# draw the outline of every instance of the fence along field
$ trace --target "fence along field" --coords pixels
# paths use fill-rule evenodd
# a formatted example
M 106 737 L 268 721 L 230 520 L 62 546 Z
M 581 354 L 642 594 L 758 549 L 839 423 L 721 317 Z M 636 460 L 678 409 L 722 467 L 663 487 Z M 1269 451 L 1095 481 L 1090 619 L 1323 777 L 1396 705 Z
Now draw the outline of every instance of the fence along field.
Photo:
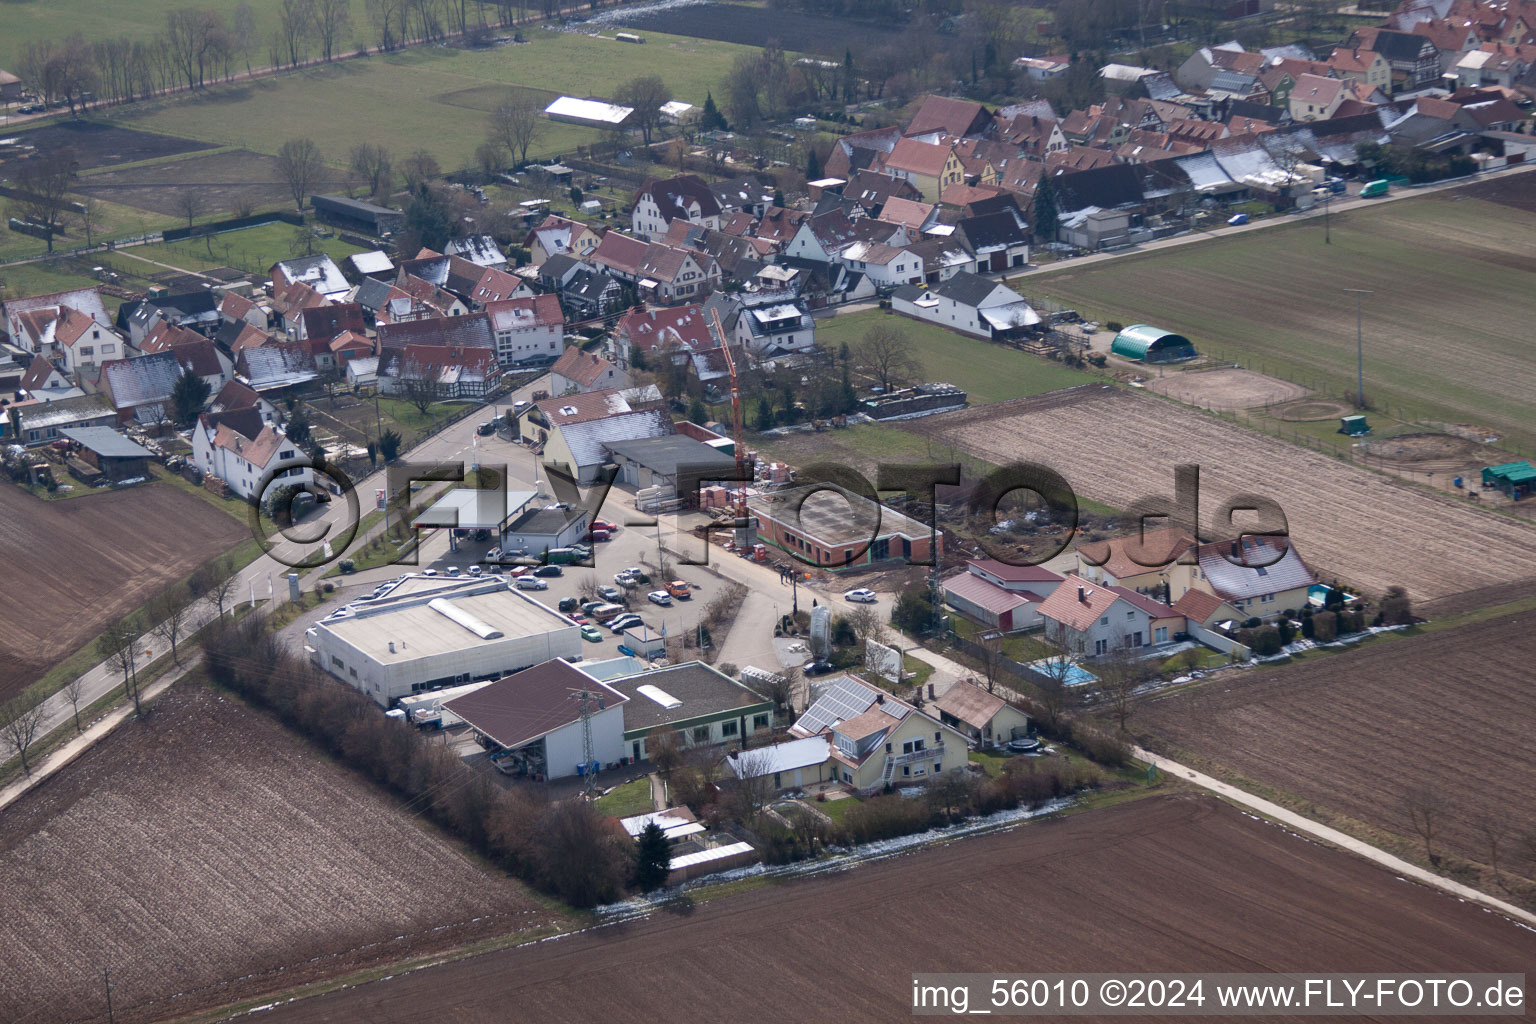
M 1531 863 L 1518 864 L 1520 836 L 1536 833 L 1536 763 L 1529 754 L 1536 714 L 1530 695 L 1531 666 L 1536 659 L 1536 614 L 1526 612 L 1378 644 L 1345 654 L 1245 675 L 1240 682 L 1211 684 L 1159 699 L 1144 707 L 1132 724 L 1153 748 L 1177 756 L 1191 754 L 1296 797 L 1405 838 L 1410 855 L 1422 855 L 1422 845 L 1399 805 L 1408 790 L 1426 786 L 1450 804 L 1436 846 L 1477 862 L 1489 864 L 1488 846 L 1478 821 L 1489 814 L 1507 825 L 1504 870 L 1530 874 Z
M 1404 585 L 1413 599 L 1424 600 L 1536 575 L 1536 529 L 1454 499 L 1435 496 L 1369 471 L 1145 394 L 1103 385 L 1094 385 L 912 421 L 903 428 L 932 436 L 996 465 L 1027 459 L 1052 467 L 1063 474 L 1079 495 L 1118 509 L 1146 496 L 1172 496 L 1174 465 L 1187 462 L 1200 466 L 1202 527 L 1226 498 L 1245 492 L 1270 497 L 1282 505 L 1301 556 L 1324 575 L 1378 594 L 1391 585 Z
M 410 1024 L 439 1017 L 450 1004 L 453 1021 L 497 1020 L 514 1004 L 523 1019 L 556 1022 L 677 1020 L 681 1007 L 709 1007 L 712 1020 L 757 1020 L 769 989 L 776 1019 L 886 1023 L 910 1017 L 912 972 L 1299 971 L 1346 963 L 1358 971 L 1525 971 L 1536 956 L 1536 932 L 1338 851 L 1302 839 L 1207 796 L 1160 796 L 939 846 L 843 872 L 711 900 L 684 913 L 653 913 L 643 920 L 430 968 L 397 978 L 274 1007 L 262 1015 L 263 1024 Z M 772 981 L 759 983 L 772 963 Z
M 1401 407 L 1408 416 L 1490 427 L 1526 452 L 1536 452 L 1536 429 L 1530 418 L 1531 395 L 1536 393 L 1536 360 L 1528 342 L 1530 324 L 1536 320 L 1536 173 L 1523 173 L 1333 217 L 1332 245 L 1324 245 L 1321 221 L 1311 219 L 1073 269 L 1029 276 L 1029 289 L 1100 319 L 1150 323 L 1191 336 L 1200 351 L 1296 381 L 1335 397 L 1355 393 L 1356 303 L 1342 288 L 1372 288 L 1363 303 L 1366 392 L 1370 402 Z
M 400 960 L 476 939 L 548 925 L 559 918 L 512 879 L 481 866 L 384 795 L 364 777 L 337 766 L 274 720 L 205 685 L 188 680 L 155 702 L 147 719 L 127 723 L 75 763 L 25 796 L 0 816 L 0 917 L 6 965 L 0 992 L 0 1019 L 38 1024 L 105 1016 L 100 971 L 110 967 L 117 1021 L 157 1020 L 376 963 Z

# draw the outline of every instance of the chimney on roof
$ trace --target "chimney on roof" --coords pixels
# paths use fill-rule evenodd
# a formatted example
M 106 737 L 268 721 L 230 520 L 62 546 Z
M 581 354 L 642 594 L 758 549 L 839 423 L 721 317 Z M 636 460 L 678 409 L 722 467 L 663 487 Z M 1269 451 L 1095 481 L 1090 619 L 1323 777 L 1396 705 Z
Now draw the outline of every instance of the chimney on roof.
M 1086 603 L 1086 588 L 1082 586 L 1078 586 L 1078 600 L 1082 603 Z
M 394 641 L 390 641 L 388 644 L 389 653 L 395 653 L 395 645 Z
M 1240 557 L 1240 542 L 1234 539 L 1231 543 L 1231 555 L 1234 559 Z
M 876 699 L 876 703 L 883 705 L 885 698 L 883 693 L 877 695 Z

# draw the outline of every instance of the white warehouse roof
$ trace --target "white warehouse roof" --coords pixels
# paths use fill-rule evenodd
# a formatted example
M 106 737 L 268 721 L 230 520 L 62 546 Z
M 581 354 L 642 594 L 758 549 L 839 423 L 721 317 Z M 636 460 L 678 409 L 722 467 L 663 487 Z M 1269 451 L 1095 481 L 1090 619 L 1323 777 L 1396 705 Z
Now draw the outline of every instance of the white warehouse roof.
M 602 101 L 562 96 L 545 107 L 545 114 L 551 117 L 557 117 L 583 121 L 598 124 L 617 125 L 622 123 L 634 112 L 634 108 L 608 103 Z

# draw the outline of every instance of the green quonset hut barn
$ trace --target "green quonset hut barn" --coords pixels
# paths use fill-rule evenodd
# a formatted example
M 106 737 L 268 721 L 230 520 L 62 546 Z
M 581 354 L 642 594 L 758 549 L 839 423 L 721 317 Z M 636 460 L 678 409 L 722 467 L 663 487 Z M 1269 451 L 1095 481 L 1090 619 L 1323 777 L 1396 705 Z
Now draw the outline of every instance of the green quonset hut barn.
M 1111 352 L 1123 358 L 1149 363 L 1164 363 L 1181 361 L 1195 358 L 1197 354 L 1189 338 L 1150 325 L 1138 324 L 1126 327 L 1119 332 L 1113 340 Z

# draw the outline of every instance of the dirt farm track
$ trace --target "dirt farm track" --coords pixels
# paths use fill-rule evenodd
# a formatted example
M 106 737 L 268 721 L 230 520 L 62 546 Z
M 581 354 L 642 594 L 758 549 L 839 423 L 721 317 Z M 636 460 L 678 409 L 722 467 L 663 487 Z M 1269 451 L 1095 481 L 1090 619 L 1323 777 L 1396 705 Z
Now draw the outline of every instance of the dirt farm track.
M 1337 970 L 1344 963 L 1361 971 L 1526 970 L 1536 957 L 1536 932 L 1240 813 L 1212 798 L 1188 795 L 1154 798 L 929 849 L 836 874 L 719 899 L 683 913 L 658 912 L 642 920 L 461 961 L 270 1009 L 261 1015 L 262 1024 L 416 1024 L 483 1024 L 518 1006 L 518 1019 L 560 1022 L 765 1019 L 801 1021 L 886 1022 L 908 1019 L 914 971 L 988 972 L 1062 971 Z M 762 981 L 765 964 L 773 964 L 771 982 Z
M 1455 809 L 1440 826 L 1439 846 L 1486 864 L 1487 847 L 1478 830 L 1478 817 L 1491 814 L 1507 822 L 1512 836 L 1536 832 L 1536 761 L 1531 758 L 1531 735 L 1536 729 L 1536 706 L 1531 699 L 1531 665 L 1536 656 L 1536 613 L 1524 612 L 1413 637 L 1378 642 L 1360 650 L 1258 672 L 1249 671 L 1152 702 L 1139 713 L 1134 727 L 1151 747 L 1176 758 L 1193 756 L 1248 778 L 1417 842 L 1399 806 L 1403 794 L 1415 786 L 1436 790 Z
M 1275 405 L 1301 398 L 1307 394 L 1307 389 L 1294 383 L 1249 370 L 1229 368 L 1171 373 L 1149 380 L 1146 385 L 1149 389 L 1194 406 L 1218 410 L 1243 410 Z
M 100 971 L 111 968 L 116 1020 L 121 1024 L 170 1018 L 245 996 L 547 923 L 558 917 L 512 880 L 477 863 L 399 807 L 370 781 L 336 766 L 274 720 L 190 679 L 157 700 L 144 722 L 128 722 L 76 762 L 29 793 L 0 816 L 0 1020 L 11 1022 L 107 1021 Z
M 167 584 L 185 576 L 202 563 L 237 544 L 247 533 L 233 517 L 164 483 L 63 500 L 44 501 L 6 482 L 0 489 L 0 561 L 12 570 L 0 598 L 0 701 L 44 674 L 50 665 L 91 640 L 117 616 L 139 606 Z
M 903 428 L 932 436 L 995 465 L 1028 460 L 1057 469 L 1080 495 L 1121 510 L 1148 495 L 1172 497 L 1175 464 L 1199 465 L 1202 528 L 1208 530 L 1221 503 L 1239 494 L 1254 494 L 1280 503 L 1301 556 L 1327 575 L 1377 594 L 1394 584 L 1405 586 L 1413 600 L 1425 600 L 1536 575 L 1536 529 L 1448 498 L 1437 497 L 1361 468 L 1148 395 L 1097 384 L 912 421 Z

